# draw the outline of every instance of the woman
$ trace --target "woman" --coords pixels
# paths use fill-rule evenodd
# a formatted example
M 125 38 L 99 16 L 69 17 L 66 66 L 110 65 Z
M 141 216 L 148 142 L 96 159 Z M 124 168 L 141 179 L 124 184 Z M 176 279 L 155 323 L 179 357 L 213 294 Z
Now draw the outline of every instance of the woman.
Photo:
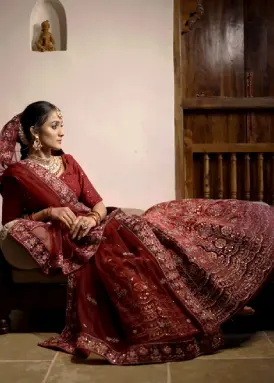
M 37 102 L 28 106 L 22 114 L 13 118 L 3 129 L 0 142 L 0 160 L 5 169 L 1 179 L 3 202 L 3 234 L 8 234 L 25 247 L 44 273 L 51 274 L 59 270 L 68 276 L 68 290 L 66 326 L 61 335 L 43 342 L 41 346 L 59 349 L 73 354 L 79 352 L 86 356 L 94 352 L 107 359 L 110 363 L 122 365 L 173 361 L 190 359 L 206 353 L 212 353 L 222 346 L 221 325 L 237 313 L 249 310 L 243 309 L 271 274 L 274 263 L 274 217 L 269 206 L 234 200 L 228 201 L 194 200 L 174 201 L 159 204 L 151 208 L 141 217 L 127 216 L 117 208 L 108 214 L 101 198 L 73 157 L 62 153 L 61 145 L 64 134 L 63 121 L 59 109 L 47 102 Z M 22 160 L 17 162 L 13 160 L 16 141 L 21 143 Z

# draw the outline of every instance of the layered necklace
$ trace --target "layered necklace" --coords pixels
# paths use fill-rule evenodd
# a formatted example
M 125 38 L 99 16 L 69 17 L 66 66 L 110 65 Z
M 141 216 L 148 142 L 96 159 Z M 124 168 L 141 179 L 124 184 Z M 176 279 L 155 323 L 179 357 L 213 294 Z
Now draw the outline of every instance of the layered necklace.
M 63 172 L 64 168 L 63 162 L 61 156 L 51 156 L 48 158 L 42 158 L 38 156 L 33 155 L 29 155 L 31 156 L 28 156 L 28 159 L 33 161 L 37 163 L 41 166 L 47 170 L 51 173 L 55 175 L 59 174 Z

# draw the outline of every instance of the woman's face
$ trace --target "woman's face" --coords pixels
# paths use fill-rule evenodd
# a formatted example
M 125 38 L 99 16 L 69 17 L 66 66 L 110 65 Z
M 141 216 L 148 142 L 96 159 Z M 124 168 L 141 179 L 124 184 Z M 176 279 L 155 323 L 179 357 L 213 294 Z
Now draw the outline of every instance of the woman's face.
M 61 115 L 57 111 L 53 111 L 49 116 L 47 121 L 43 124 L 39 130 L 39 138 L 41 142 L 43 148 L 48 149 L 56 150 L 60 150 L 62 145 L 62 139 L 64 135 L 63 121 Z

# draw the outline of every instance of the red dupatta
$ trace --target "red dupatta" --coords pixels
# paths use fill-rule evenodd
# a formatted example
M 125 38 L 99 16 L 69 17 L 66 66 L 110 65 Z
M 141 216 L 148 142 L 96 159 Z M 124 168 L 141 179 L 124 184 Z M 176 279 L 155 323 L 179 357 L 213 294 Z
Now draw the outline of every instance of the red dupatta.
M 105 224 L 103 224 L 92 231 L 85 239 L 76 242 L 71 240 L 68 229 L 62 223 L 58 222 L 45 223 L 41 222 L 35 222 L 21 218 L 15 221 L 8 233 L 27 250 L 46 274 L 55 269 L 61 268 L 64 274 L 71 273 L 87 262 L 95 253 L 101 241 Z M 74 192 L 70 189 L 68 185 L 59 178 L 50 173 L 40 165 L 29 160 L 25 160 L 10 166 L 4 173 L 4 177 L 14 177 L 26 188 L 31 197 L 39 201 L 42 206 L 63 207 L 68 207 L 77 215 L 86 215 L 92 210 L 80 202 Z
M 9 167 L 4 174 L 4 176 L 11 176 L 17 179 L 35 199 L 40 201 L 44 206 L 61 207 L 68 207 L 77 215 L 81 214 L 86 215 L 92 210 L 80 202 L 74 192 L 70 189 L 68 185 L 59 178 L 47 171 L 46 169 L 30 160 L 24 160 Z

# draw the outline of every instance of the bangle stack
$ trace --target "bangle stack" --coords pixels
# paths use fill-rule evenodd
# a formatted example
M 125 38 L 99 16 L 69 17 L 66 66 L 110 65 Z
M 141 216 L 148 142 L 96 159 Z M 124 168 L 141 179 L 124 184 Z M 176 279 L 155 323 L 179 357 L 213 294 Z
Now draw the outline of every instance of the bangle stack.
M 96 224 L 96 226 L 99 226 L 101 222 L 102 219 L 101 218 L 100 214 L 96 211 L 93 211 L 87 215 L 91 217 L 95 220 Z
M 33 212 L 32 214 L 31 214 L 28 216 L 29 220 L 34 221 L 35 221 L 34 214 Z
M 48 207 L 46 210 L 46 218 L 49 220 L 53 219 L 52 218 L 52 207 Z

